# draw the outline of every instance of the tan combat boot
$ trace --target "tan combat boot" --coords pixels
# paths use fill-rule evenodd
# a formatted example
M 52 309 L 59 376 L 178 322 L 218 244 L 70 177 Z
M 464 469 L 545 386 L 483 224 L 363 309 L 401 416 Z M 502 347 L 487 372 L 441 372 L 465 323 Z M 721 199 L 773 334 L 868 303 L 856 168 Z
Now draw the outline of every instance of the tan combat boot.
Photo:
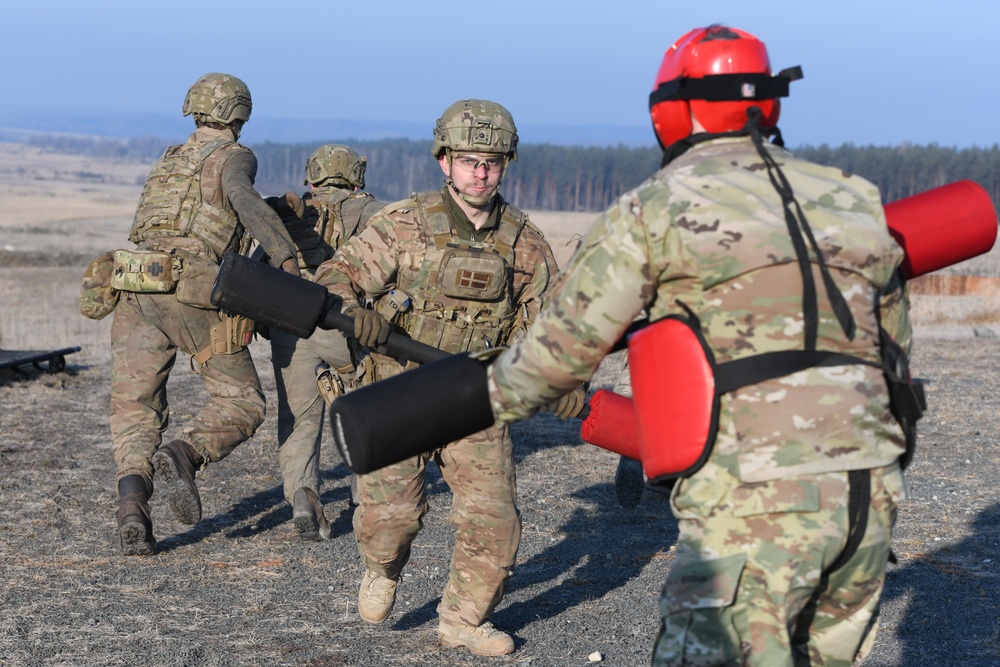
M 478 626 L 467 625 L 460 622 L 447 622 L 441 619 L 438 630 L 439 642 L 442 646 L 451 647 L 465 647 L 477 655 L 491 657 L 506 655 L 512 653 L 515 649 L 513 638 L 506 633 L 494 627 L 491 623 L 487 621 Z
M 195 484 L 195 469 L 202 461 L 200 454 L 189 444 L 180 440 L 175 440 L 158 448 L 150 460 L 155 470 L 157 486 L 165 496 L 177 520 L 184 524 L 195 525 L 202 519 L 202 508 L 199 493 Z
M 380 624 L 387 618 L 394 605 L 398 579 L 390 579 L 380 575 L 366 568 L 361 582 L 358 599 L 358 605 L 359 613 L 363 620 L 371 624 Z
M 303 487 L 297 490 L 293 499 L 293 521 L 298 534 L 302 539 L 313 540 L 323 539 L 328 540 L 332 538 L 332 529 L 325 515 L 322 505 L 316 492 L 311 489 Z

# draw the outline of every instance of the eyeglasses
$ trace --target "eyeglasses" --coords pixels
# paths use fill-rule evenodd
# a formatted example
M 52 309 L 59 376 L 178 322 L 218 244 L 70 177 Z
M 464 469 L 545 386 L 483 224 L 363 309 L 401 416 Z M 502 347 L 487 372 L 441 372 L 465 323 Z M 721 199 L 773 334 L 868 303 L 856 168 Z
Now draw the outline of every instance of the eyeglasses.
M 455 154 L 452 159 L 452 163 L 459 168 L 470 173 L 477 171 L 480 166 L 484 166 L 489 173 L 496 173 L 503 169 L 507 159 L 504 155 L 490 154 L 486 155 L 468 154 Z

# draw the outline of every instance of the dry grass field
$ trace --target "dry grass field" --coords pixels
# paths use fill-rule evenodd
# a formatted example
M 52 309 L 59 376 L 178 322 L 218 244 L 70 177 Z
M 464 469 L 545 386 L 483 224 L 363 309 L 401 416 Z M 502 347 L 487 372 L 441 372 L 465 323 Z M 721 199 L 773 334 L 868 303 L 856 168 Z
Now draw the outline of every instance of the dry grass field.
M 274 411 L 253 439 L 199 476 L 206 518 L 195 528 L 178 524 L 155 494 L 151 504 L 160 551 L 155 557 L 123 559 L 114 540 L 115 490 L 109 444 L 109 321 L 91 322 L 77 313 L 78 282 L 90 257 L 123 244 L 147 166 L 48 154 L 26 146 L 0 143 L 0 347 L 10 349 L 81 348 L 62 373 L 0 371 L 0 666 L 155 665 L 177 666 L 294 665 L 301 667 L 494 664 L 566 667 L 587 665 L 596 651 L 604 665 L 646 666 L 657 625 L 657 596 L 670 563 L 676 528 L 664 497 L 648 491 L 636 511 L 618 507 L 611 482 L 617 457 L 580 443 L 577 426 L 542 415 L 516 427 L 519 495 L 525 531 L 511 587 L 493 619 L 516 636 L 517 653 L 501 659 L 483 659 L 435 646 L 436 609 L 453 539 L 447 517 L 451 495 L 438 474 L 430 473 L 431 507 L 403 581 L 396 610 L 383 627 L 361 623 L 355 605 L 360 564 L 350 531 L 345 468 L 328 446 L 323 452 L 323 499 L 337 536 L 327 543 L 303 543 L 296 540 L 278 476 Z M 968 296 L 914 295 L 915 372 L 929 381 L 930 410 L 922 422 L 918 457 L 908 473 L 911 497 L 901 512 L 894 547 L 900 562 L 891 569 L 884 600 L 881 633 L 866 667 L 966 666 L 995 667 L 1000 663 L 1000 459 L 996 446 L 1000 423 L 1000 337 L 995 292 Z M 530 216 L 549 236 L 561 263 L 593 215 L 535 212 Z M 168 385 L 175 428 L 206 399 L 199 380 L 180 358 Z M 252 348 L 269 402 L 275 391 L 267 344 L 259 340 Z M 616 359 L 600 370 L 594 386 L 612 382 Z M 994 266 L 989 256 L 977 265 Z

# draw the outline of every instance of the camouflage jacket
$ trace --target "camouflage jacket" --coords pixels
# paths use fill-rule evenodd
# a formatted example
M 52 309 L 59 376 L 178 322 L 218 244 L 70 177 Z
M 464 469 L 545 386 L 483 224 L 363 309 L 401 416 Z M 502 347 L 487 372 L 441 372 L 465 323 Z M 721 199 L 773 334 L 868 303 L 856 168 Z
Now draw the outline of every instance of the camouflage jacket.
M 718 363 L 771 351 L 802 349 L 804 324 L 801 277 L 780 200 L 750 139 L 722 138 L 697 145 L 634 190 L 626 194 L 598 218 L 554 286 L 547 306 L 525 338 L 491 365 L 489 378 L 494 411 L 502 422 L 518 420 L 591 375 L 623 331 L 645 307 L 652 320 L 683 312 L 679 300 L 699 316 L 703 333 Z M 714 460 L 749 482 L 801 474 L 875 467 L 894 462 L 904 450 L 902 432 L 889 412 L 887 388 L 881 369 L 861 364 L 809 369 L 734 391 L 723 397 Z M 843 334 L 823 290 L 819 288 L 818 348 L 879 362 L 876 291 L 889 283 L 902 258 L 902 250 L 889 235 L 877 187 L 859 177 L 801 160 L 780 147 L 767 146 L 787 178 L 811 226 L 836 283 L 847 302 L 859 328 L 852 342 Z M 897 290 L 882 300 L 882 324 L 907 349 L 911 340 L 904 290 Z M 822 286 L 815 262 L 811 264 L 817 284 Z
M 413 300 L 413 309 L 398 322 L 413 338 L 453 353 L 485 347 L 506 343 L 540 312 L 543 297 L 557 268 L 553 254 L 542 234 L 521 212 L 498 197 L 497 204 L 501 209 L 498 223 L 482 243 L 460 239 L 448 221 L 443 198 L 451 196 L 447 191 L 419 193 L 412 198 L 388 205 L 370 219 L 365 229 L 342 246 L 331 261 L 322 264 L 314 279 L 349 303 L 361 298 L 376 299 L 393 288 L 405 291 Z M 490 297 L 477 299 L 475 286 L 481 274 L 471 271 L 473 286 L 448 284 L 454 276 L 440 268 L 450 258 L 464 267 L 496 267 L 499 258 L 505 268 L 486 277 L 502 280 Z
M 341 186 L 324 185 L 315 188 L 299 197 L 293 193 L 288 193 L 282 197 L 269 197 L 266 201 L 279 215 L 295 245 L 300 269 L 305 277 L 313 275 L 320 264 L 331 258 L 342 243 L 363 228 L 371 216 L 385 205 L 370 194 Z

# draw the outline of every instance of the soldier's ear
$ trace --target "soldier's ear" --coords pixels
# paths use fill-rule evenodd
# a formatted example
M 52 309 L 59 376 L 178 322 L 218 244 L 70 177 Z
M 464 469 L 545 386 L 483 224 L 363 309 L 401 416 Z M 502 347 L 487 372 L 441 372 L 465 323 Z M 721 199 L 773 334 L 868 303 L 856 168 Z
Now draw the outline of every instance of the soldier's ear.
M 442 171 L 447 178 L 451 178 L 451 164 L 446 152 L 441 155 L 438 159 L 440 167 L 441 167 Z

